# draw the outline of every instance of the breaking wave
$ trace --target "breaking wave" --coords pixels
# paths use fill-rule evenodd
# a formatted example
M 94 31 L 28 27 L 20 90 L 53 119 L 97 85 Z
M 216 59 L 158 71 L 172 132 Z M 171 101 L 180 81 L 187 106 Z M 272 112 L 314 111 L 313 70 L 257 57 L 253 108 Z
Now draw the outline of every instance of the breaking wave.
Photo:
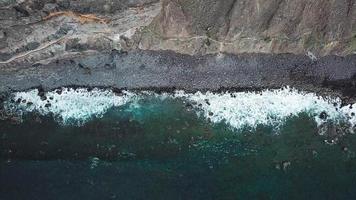
M 104 114 L 111 108 L 124 105 L 130 101 L 132 101 L 137 98 L 136 94 L 125 91 L 119 95 L 115 94 L 112 90 L 94 89 L 89 91 L 86 89 L 81 88 L 77 89 L 64 88 L 49 92 L 41 96 L 37 89 L 25 92 L 19 92 L 15 93 L 10 101 L 12 103 L 5 104 L 7 109 L 21 113 L 26 112 L 37 112 L 43 115 L 53 114 L 58 122 L 59 121 L 63 124 L 74 124 L 81 125 L 88 121 L 94 117 L 100 118 Z
M 301 92 L 287 87 L 282 89 L 272 90 L 267 90 L 260 92 L 227 92 L 218 94 L 209 92 L 205 93 L 199 92 L 192 94 L 188 94 L 182 91 L 176 92 L 175 97 L 184 98 L 193 103 L 193 106 L 199 110 L 198 114 L 208 119 L 214 123 L 219 123 L 223 122 L 237 129 L 245 127 L 250 127 L 255 128 L 259 125 L 265 125 L 278 126 L 282 124 L 288 117 L 297 116 L 303 112 L 314 118 L 319 126 L 327 122 L 340 123 L 349 123 L 352 127 L 356 122 L 354 115 L 356 109 L 352 105 L 341 107 L 341 100 L 337 98 L 324 98 L 312 93 Z
M 63 124 L 74 123 L 81 125 L 89 120 L 93 117 L 102 117 L 110 108 L 122 106 L 129 103 L 135 104 L 139 104 L 139 100 L 148 96 L 152 96 L 163 99 L 168 98 L 180 99 L 181 100 L 190 103 L 200 117 L 204 117 L 213 123 L 225 123 L 233 128 L 238 129 L 249 127 L 255 128 L 259 125 L 278 126 L 284 123 L 288 117 L 297 116 L 302 113 L 306 113 L 316 121 L 319 126 L 327 122 L 340 123 L 347 123 L 350 127 L 354 127 L 356 123 L 356 106 L 350 105 L 341 107 L 341 100 L 337 98 L 324 98 L 312 93 L 301 92 L 295 89 L 287 88 L 272 90 L 267 90 L 260 92 L 227 92 L 219 93 L 205 92 L 187 93 L 183 91 L 177 91 L 172 94 L 157 94 L 153 92 L 144 92 L 136 93 L 124 91 L 119 95 L 111 90 L 95 89 L 89 91 L 86 89 L 74 89 L 62 88 L 62 89 L 49 92 L 41 96 L 37 89 L 25 92 L 15 92 L 6 105 L 7 110 L 19 112 L 31 112 L 35 111 L 43 115 L 51 114 Z

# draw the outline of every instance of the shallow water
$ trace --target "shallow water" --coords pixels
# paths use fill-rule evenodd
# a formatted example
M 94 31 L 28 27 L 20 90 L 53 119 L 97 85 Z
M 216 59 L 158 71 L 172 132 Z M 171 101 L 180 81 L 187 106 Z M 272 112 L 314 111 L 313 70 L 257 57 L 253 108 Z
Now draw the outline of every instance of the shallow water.
M 352 115 L 354 108 L 341 108 L 338 99 L 322 99 L 313 94 L 301 93 L 294 90 L 284 89 L 260 93 L 188 94 L 181 92 L 175 94 L 133 93 L 115 94 L 109 91 L 68 91 L 56 96 L 55 92 L 46 94 L 47 100 L 41 101 L 36 92 L 17 93 L 5 106 L 8 110 L 22 116 L 22 123 L 6 120 L 0 121 L 0 199 L 356 199 L 356 137 L 352 131 L 354 119 Z M 16 102 L 20 96 L 22 101 Z M 50 106 L 45 106 L 50 101 Z

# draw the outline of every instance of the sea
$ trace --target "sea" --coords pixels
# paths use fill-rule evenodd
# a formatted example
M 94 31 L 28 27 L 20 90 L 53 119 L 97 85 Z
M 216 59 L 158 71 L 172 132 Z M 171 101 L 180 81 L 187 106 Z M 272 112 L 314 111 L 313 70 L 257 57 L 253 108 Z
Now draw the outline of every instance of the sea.
M 279 89 L 243 92 L 228 91 L 214 92 L 205 91 L 187 92 L 180 90 L 169 92 L 141 91 L 118 91 L 107 88 L 60 88 L 47 92 L 36 89 L 11 94 L 2 105 L 7 117 L 0 119 L 0 200 L 37 199 L 43 200 L 62 199 L 66 200 L 143 199 L 295 199 L 356 199 L 356 104 L 344 105 L 339 97 L 327 97 L 289 87 Z

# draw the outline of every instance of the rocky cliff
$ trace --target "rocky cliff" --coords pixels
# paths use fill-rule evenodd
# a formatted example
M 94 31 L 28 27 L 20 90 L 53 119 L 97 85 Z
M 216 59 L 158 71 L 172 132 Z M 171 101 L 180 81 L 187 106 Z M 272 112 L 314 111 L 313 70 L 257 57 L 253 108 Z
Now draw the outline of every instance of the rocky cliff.
M 74 1 L 63 0 L 0 0 L 0 65 L 12 66 L 18 63 L 26 62 L 37 63 L 46 63 L 58 59 L 76 56 L 79 54 L 88 54 L 116 49 L 135 49 L 135 43 L 132 37 L 139 28 L 149 25 L 160 10 L 160 4 L 158 0 L 81 0 Z
M 224 52 L 236 54 L 241 53 L 282 53 L 305 54 L 309 52 L 318 56 L 333 54 L 340 55 L 352 54 L 356 52 L 356 0 L 160 0 L 99 0 L 0 0 L 0 65 L 13 65 L 19 62 L 45 63 L 55 59 L 82 54 L 92 53 L 114 49 L 130 50 L 134 49 L 169 50 L 187 54 L 203 54 Z
M 194 54 L 199 53 L 206 53 L 225 52 L 234 53 L 251 52 L 304 54 L 309 51 L 317 55 L 337 54 L 342 55 L 356 52 L 356 0 L 350 0 L 193 0 L 163 0 L 161 11 L 143 35 L 142 47 L 152 49 L 170 49 L 181 52 Z

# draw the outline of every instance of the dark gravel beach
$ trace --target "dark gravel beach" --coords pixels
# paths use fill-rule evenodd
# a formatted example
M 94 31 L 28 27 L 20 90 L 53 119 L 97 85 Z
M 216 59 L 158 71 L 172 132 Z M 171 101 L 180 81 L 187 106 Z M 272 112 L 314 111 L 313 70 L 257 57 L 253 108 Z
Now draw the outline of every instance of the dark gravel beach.
M 251 54 L 231 55 L 227 54 L 196 56 L 183 55 L 168 51 L 138 51 L 126 52 L 114 50 L 111 52 L 70 58 L 62 60 L 57 60 L 47 64 L 19 63 L 0 67 L 0 93 L 7 93 L 13 91 L 18 91 L 41 87 L 46 91 L 65 86 L 78 87 L 110 87 L 118 89 L 168 91 L 174 89 L 182 89 L 187 91 L 206 90 L 214 91 L 223 90 L 235 90 L 239 91 L 250 90 L 258 90 L 268 88 L 280 88 L 286 86 L 294 87 L 301 90 L 306 90 L 324 95 L 339 96 L 348 102 L 354 100 L 356 93 L 356 54 L 344 57 L 328 56 L 312 61 L 309 57 L 289 54 Z

